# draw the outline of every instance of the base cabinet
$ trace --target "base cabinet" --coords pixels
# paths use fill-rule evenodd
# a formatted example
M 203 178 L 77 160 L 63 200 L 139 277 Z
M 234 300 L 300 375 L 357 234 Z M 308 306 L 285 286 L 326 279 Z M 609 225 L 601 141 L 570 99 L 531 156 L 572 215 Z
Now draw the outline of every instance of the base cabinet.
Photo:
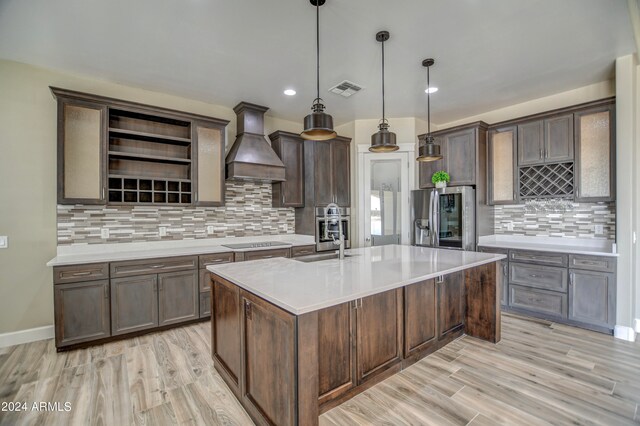
M 448 335 L 456 332 L 462 330 L 464 325 L 465 313 L 465 287 L 464 272 L 460 271 L 447 275 L 443 276 L 436 280 L 438 299 L 438 338 L 441 339 Z
M 611 273 L 604 273 L 571 269 L 569 273 L 568 316 L 570 320 L 575 321 L 612 328 L 615 324 L 615 275 Z
M 435 280 L 431 279 L 405 287 L 404 296 L 404 330 L 405 334 L 404 339 L 404 354 L 405 358 L 426 350 L 437 343 L 436 317 L 437 307 L 437 298 Z
M 137 276 L 125 278 L 113 279 L 111 283 L 111 301 L 112 335 L 118 335 L 153 328 L 158 326 L 158 278 L 156 274 L 150 275 Z
M 88 282 L 81 282 L 69 284 L 59 284 L 54 286 L 55 328 L 56 347 L 61 347 L 108 337 L 111 335 L 110 322 L 109 280 L 100 280 Z
M 383 371 L 400 362 L 402 358 L 402 340 L 403 326 L 402 303 L 402 288 L 385 292 L 360 299 L 359 305 L 356 309 L 357 322 L 357 373 L 358 383 L 364 382 L 370 377 Z
M 296 351 L 295 347 L 296 325 L 295 317 L 255 296 L 245 291 L 241 291 L 241 302 L 243 307 L 242 320 L 242 347 L 244 372 L 240 387 L 243 402 L 252 415 L 260 417 L 268 424 L 287 426 L 296 424 L 296 386 L 295 375 L 287 373 L 294 370 L 296 362 Z M 268 353 L 264 348 L 269 348 Z
M 159 326 L 188 321 L 199 318 L 199 302 L 198 279 L 198 272 L 194 270 L 181 272 L 158 274 Z

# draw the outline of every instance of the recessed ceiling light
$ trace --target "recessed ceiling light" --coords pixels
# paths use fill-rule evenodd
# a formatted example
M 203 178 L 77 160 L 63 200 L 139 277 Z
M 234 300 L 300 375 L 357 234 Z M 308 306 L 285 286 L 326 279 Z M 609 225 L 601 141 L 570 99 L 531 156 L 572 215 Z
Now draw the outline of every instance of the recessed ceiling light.
M 292 89 L 286 89 L 285 91 L 284 89 L 284 94 L 288 96 L 292 96 L 296 95 L 296 91 Z
M 438 88 L 436 87 L 430 87 L 429 89 L 425 89 L 425 93 L 434 93 L 438 91 Z

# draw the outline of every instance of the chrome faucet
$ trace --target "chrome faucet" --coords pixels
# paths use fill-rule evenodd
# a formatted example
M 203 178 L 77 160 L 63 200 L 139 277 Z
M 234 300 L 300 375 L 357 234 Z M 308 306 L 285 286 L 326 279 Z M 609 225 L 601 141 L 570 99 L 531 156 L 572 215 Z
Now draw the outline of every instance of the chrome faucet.
M 331 233 L 331 237 L 333 241 L 333 244 L 338 246 L 339 259 L 343 260 L 345 256 L 344 251 L 345 242 L 343 232 L 342 221 L 341 219 L 338 205 L 334 203 L 329 203 L 325 209 L 325 219 L 324 236 L 327 240 L 329 232 Z M 337 221 L 338 227 L 338 237 L 336 240 L 335 231 L 329 231 L 329 224 L 335 225 Z

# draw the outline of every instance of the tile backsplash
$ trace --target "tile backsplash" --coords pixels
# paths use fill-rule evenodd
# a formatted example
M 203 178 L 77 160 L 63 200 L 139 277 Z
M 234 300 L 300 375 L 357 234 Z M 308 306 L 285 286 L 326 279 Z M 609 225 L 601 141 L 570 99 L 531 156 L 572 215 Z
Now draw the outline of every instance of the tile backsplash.
M 562 212 L 530 212 L 526 210 L 524 205 L 511 205 L 495 206 L 495 215 L 494 234 L 517 235 L 563 237 L 597 238 L 615 240 L 615 230 L 616 220 L 615 203 L 572 203 L 573 210 Z M 594 225 L 603 225 L 603 234 L 596 234 Z M 513 230 L 507 229 L 511 222 Z
M 57 245 L 82 244 L 97 244 L 127 242 L 136 242 L 241 236 L 274 235 L 278 234 L 295 233 L 295 213 L 293 208 L 272 208 L 272 185 L 267 183 L 241 182 L 226 182 L 225 207 L 161 206 L 121 206 L 57 205 Z M 109 238 L 101 239 L 101 228 L 109 228 Z M 159 227 L 166 227 L 167 236 L 159 237 Z M 214 234 L 207 234 L 207 226 L 214 226 Z

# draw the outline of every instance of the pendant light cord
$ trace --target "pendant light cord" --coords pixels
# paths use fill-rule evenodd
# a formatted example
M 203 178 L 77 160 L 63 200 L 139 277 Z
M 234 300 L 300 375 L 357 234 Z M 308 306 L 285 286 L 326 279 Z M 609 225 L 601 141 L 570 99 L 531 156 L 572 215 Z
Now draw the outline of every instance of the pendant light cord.
M 430 66 L 427 66 L 427 92 L 428 98 L 427 96 L 428 118 L 428 135 L 427 140 L 431 136 L 430 123 L 430 76 L 429 72 Z M 426 141 L 429 142 L 429 140 Z
M 319 51 L 320 47 L 319 36 L 319 13 L 320 1 L 318 0 L 316 2 L 317 17 L 316 22 L 317 49 L 316 52 L 317 53 L 316 57 L 317 63 L 317 97 L 316 99 L 318 103 L 320 101 L 319 90 Z
M 382 44 L 382 119 L 383 123 L 386 121 L 385 116 L 385 67 L 384 46 L 384 39 L 381 44 Z

